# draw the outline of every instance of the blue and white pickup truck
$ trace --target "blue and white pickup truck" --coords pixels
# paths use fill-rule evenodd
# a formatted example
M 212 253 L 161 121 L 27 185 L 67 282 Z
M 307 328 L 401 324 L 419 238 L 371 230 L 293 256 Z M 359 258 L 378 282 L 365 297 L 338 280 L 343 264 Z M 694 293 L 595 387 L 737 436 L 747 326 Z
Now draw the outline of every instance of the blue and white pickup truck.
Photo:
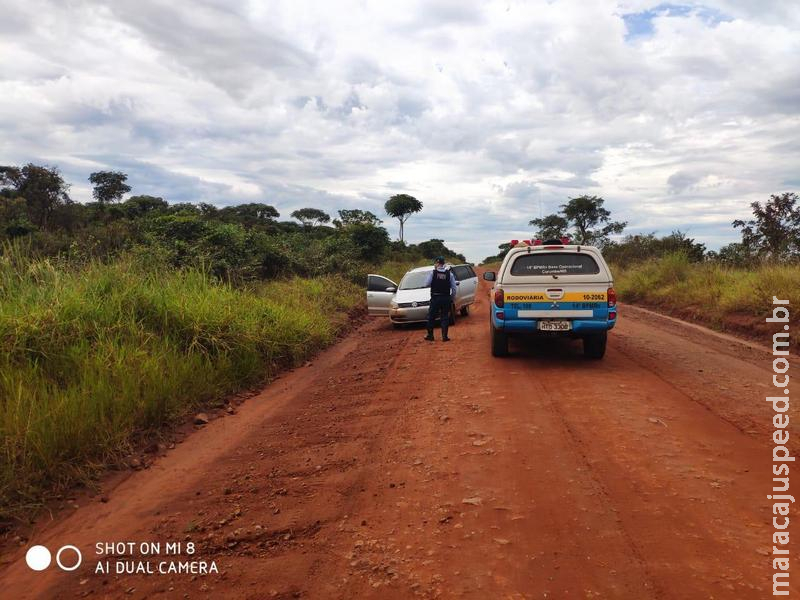
M 497 272 L 484 272 L 484 279 L 494 282 L 490 305 L 491 348 L 493 356 L 505 356 L 508 352 L 508 337 L 518 335 L 533 335 L 564 336 L 583 339 L 584 356 L 596 359 L 604 357 L 607 340 L 607 332 L 613 328 L 617 320 L 617 301 L 611 273 L 599 250 L 593 246 L 570 245 L 567 239 L 557 240 L 512 242 L 512 246 Z

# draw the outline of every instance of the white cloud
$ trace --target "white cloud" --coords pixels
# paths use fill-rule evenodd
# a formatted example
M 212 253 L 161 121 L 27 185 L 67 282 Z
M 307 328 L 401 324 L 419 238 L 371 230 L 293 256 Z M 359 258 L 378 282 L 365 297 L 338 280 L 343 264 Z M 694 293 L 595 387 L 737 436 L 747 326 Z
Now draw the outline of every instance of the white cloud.
M 228 203 L 258 199 L 275 204 L 285 216 L 299 206 L 316 205 L 329 211 L 359 205 L 378 213 L 390 194 L 408 190 L 422 200 L 426 208 L 408 223 L 409 239 L 442 238 L 474 260 L 494 252 L 498 242 L 529 235 L 528 221 L 584 192 L 604 196 L 613 214 L 637 231 L 684 229 L 713 246 L 736 238 L 729 221 L 748 214 L 749 203 L 797 185 L 800 120 L 800 44 L 796 36 L 800 11 L 794 3 L 733 0 L 668 5 L 644 0 L 478 1 L 352 2 L 248 2 L 153 0 L 63 3 L 43 0 L 20 3 L 3 0 L 0 85 L 0 163 L 57 162 L 72 181 L 76 199 L 89 199 L 86 177 L 94 168 L 118 168 L 129 171 L 136 192 L 160 194 L 171 200 Z

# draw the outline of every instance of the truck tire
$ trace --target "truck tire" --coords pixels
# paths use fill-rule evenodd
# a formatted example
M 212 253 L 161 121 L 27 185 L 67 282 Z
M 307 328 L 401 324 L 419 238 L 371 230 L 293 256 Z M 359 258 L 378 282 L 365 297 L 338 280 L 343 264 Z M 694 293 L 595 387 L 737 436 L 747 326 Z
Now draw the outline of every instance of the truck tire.
M 494 326 L 490 325 L 491 333 L 491 347 L 492 355 L 496 357 L 504 357 L 508 355 L 508 335 L 504 332 L 496 330 Z
M 461 307 L 460 312 L 461 317 L 465 317 L 469 315 L 469 305 L 465 305 Z
M 607 342 L 607 332 L 602 332 L 604 333 L 584 337 L 583 341 L 584 357 L 591 359 L 602 359 L 605 353 Z

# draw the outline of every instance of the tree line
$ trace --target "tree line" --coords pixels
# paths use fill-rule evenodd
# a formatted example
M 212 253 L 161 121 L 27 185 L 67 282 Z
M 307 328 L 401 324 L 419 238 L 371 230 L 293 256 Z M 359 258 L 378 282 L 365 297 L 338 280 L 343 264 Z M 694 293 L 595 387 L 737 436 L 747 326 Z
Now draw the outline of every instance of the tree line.
M 612 240 L 611 236 L 623 234 L 628 222 L 612 220 L 610 211 L 604 207 L 605 200 L 601 197 L 587 195 L 571 198 L 555 213 L 530 220 L 528 225 L 533 228 L 533 237 L 544 240 L 568 236 L 573 243 L 596 246 L 602 248 L 606 257 L 612 262 L 625 263 L 638 262 L 676 252 L 684 253 L 690 261 L 712 260 L 736 266 L 748 266 L 763 262 L 794 262 L 800 260 L 800 199 L 793 191 L 774 195 L 764 202 L 751 202 L 752 217 L 747 221 L 739 219 L 733 221 L 732 226 L 741 232 L 741 240 L 724 246 L 718 251 L 709 251 L 704 244 L 696 241 L 680 231 L 674 231 L 669 235 L 658 237 L 653 233 L 627 235 L 620 240 Z M 510 242 L 498 245 L 500 252 L 484 259 L 484 263 L 499 262 L 511 248 Z
M 25 242 L 36 255 L 67 257 L 73 259 L 104 259 L 125 252 L 137 252 L 177 267 L 201 264 L 217 276 L 236 280 L 291 275 L 316 275 L 342 273 L 356 279 L 362 276 L 366 265 L 376 264 L 387 258 L 414 261 L 444 255 L 463 261 L 465 257 L 446 247 L 442 240 L 434 239 L 418 244 L 407 244 L 403 239 L 403 229 L 408 218 L 422 209 L 422 203 L 411 195 L 397 194 L 386 200 L 385 211 L 400 222 L 400 239 L 393 242 L 378 216 L 370 211 L 356 208 L 339 210 L 334 219 L 322 209 L 310 207 L 295 210 L 290 215 L 295 221 L 280 220 L 280 213 L 275 206 L 264 203 L 249 203 L 220 207 L 207 203 L 169 203 L 162 197 L 147 195 L 128 195 L 132 190 L 126 174 L 118 171 L 100 171 L 89 174 L 88 180 L 92 184 L 93 202 L 74 202 L 69 195 L 70 186 L 57 167 L 28 164 L 23 166 L 0 166 L 0 241 Z

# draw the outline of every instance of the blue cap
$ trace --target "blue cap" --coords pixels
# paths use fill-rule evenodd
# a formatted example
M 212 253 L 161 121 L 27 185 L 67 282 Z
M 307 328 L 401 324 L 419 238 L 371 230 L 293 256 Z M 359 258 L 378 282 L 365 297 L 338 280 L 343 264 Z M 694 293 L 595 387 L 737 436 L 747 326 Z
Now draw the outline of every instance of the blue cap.
M 445 258 L 442 256 L 438 256 L 437 258 L 436 256 L 435 263 L 445 264 Z

